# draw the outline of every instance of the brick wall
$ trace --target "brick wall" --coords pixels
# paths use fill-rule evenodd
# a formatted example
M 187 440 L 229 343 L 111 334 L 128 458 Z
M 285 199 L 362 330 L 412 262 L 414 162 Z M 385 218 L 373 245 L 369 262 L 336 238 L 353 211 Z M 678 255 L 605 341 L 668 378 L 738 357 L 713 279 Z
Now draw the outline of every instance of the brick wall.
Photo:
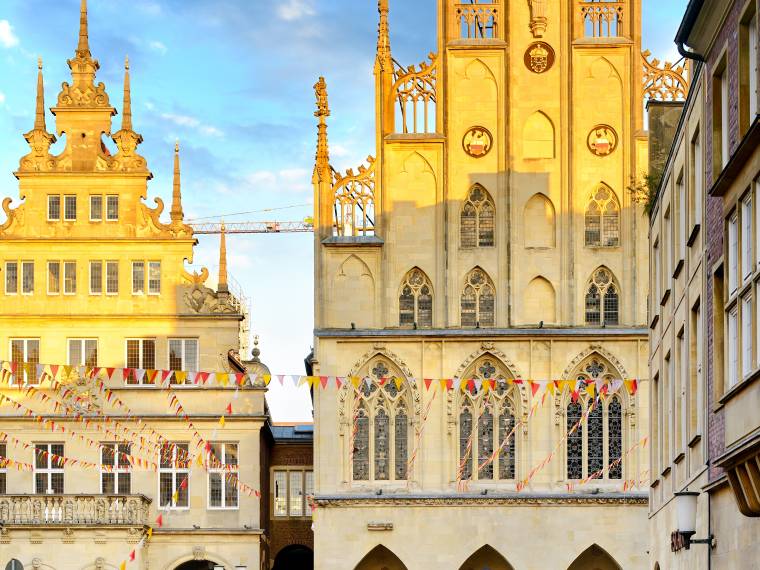
M 717 312 L 718 316 L 722 316 L 722 306 L 713 306 L 713 285 L 711 272 L 713 267 L 723 254 L 723 238 L 724 224 L 722 198 L 707 197 L 705 210 L 707 291 L 706 296 L 706 327 L 707 356 L 708 454 L 711 460 L 710 481 L 722 476 L 722 470 L 712 466 L 712 460 L 721 454 L 725 448 L 725 421 L 723 409 L 712 412 L 716 404 L 714 385 L 715 378 L 713 315 Z M 713 115 L 712 70 L 723 53 L 723 49 L 727 46 L 727 70 L 729 81 L 729 147 L 732 154 L 740 143 L 739 122 L 739 47 L 738 42 L 739 18 L 744 2 L 733 0 L 730 12 L 707 58 L 705 72 L 702 77 L 704 82 L 704 99 L 705 183 L 706 189 L 710 190 L 716 178 L 713 172 Z

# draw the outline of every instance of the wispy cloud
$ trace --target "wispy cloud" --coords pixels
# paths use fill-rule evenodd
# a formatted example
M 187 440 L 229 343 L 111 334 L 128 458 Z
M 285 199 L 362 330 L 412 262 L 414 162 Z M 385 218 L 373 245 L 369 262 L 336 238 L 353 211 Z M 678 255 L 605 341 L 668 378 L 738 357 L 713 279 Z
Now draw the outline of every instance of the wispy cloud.
M 204 135 L 217 137 L 221 137 L 225 134 L 221 130 L 214 126 L 205 124 L 195 117 L 189 115 L 185 115 L 173 113 L 161 113 L 160 117 L 165 120 L 178 126 L 193 129 Z
M 13 28 L 8 20 L 2 19 L 0 22 L 0 45 L 6 48 L 11 48 L 19 44 L 19 40 L 17 36 L 13 33 Z
M 168 49 L 166 45 L 160 41 L 156 40 L 148 42 L 148 47 L 152 50 L 161 54 L 161 55 L 165 55 L 167 53 Z
M 280 18 L 286 21 L 295 21 L 315 14 L 313 7 L 305 0 L 288 0 L 277 7 L 277 13 Z
M 271 170 L 260 170 L 252 172 L 244 176 L 245 183 L 251 186 L 254 191 L 258 192 L 299 193 L 306 193 L 311 191 L 311 174 L 307 169 L 301 168 L 289 168 L 291 169 Z

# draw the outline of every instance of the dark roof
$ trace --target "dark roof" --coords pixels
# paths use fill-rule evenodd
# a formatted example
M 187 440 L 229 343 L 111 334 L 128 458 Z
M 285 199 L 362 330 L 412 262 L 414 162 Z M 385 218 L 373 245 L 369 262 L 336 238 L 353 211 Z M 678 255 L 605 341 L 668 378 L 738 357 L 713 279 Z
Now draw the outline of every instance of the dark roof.
M 314 428 L 313 424 L 298 424 L 294 425 L 271 425 L 270 427 L 275 443 L 286 442 L 296 442 L 309 443 L 313 442 Z

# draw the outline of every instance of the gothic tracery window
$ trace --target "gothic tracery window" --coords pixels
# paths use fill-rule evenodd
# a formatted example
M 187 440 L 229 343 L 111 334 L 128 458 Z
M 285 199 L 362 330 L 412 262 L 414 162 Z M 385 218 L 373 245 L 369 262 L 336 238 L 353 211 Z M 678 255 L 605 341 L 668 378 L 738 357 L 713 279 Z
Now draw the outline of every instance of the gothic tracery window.
M 406 276 L 402 284 L 399 299 L 399 324 L 403 327 L 417 326 L 422 327 L 432 327 L 433 293 L 432 284 L 423 271 L 418 268 L 413 268 Z
M 495 206 L 489 194 L 481 185 L 477 184 L 472 187 L 464 204 L 460 216 L 460 242 L 462 248 L 490 247 L 494 246 Z
M 488 275 L 481 269 L 476 267 L 468 274 L 461 297 L 461 327 L 491 327 L 495 326 L 495 289 Z
M 608 186 L 601 183 L 592 194 L 585 213 L 585 245 L 596 247 L 615 247 L 620 245 L 620 205 L 614 193 Z
M 599 268 L 593 274 L 590 282 L 587 287 L 585 299 L 585 319 L 587 325 L 619 325 L 619 291 L 611 272 L 605 268 Z
M 406 480 L 409 454 L 409 415 L 408 406 L 412 395 L 407 380 L 401 379 L 401 372 L 386 359 L 376 358 L 366 366 L 367 372 L 355 393 L 356 402 L 356 412 L 353 430 L 353 459 L 352 463 L 353 481 L 381 481 Z
M 463 378 L 495 381 L 494 389 L 477 388 L 471 385 L 460 395 L 458 461 L 461 480 L 509 480 L 515 478 L 517 434 L 515 429 L 516 421 L 516 404 L 518 387 L 508 384 L 507 379 L 511 376 L 501 363 L 491 355 L 486 354 L 480 358 L 468 369 Z
M 608 387 L 616 379 L 616 373 L 606 361 L 597 356 L 592 356 L 580 366 L 575 376 L 581 394 L 566 404 L 567 462 L 567 479 L 580 479 L 591 476 L 600 480 L 610 480 L 621 479 L 623 475 L 623 466 L 622 451 L 623 441 L 622 402 L 620 396 L 616 394 L 609 395 L 603 394 L 597 399 L 589 397 L 585 394 L 585 385 L 602 379 Z M 569 434 L 576 425 L 575 432 Z M 586 419 L 581 421 L 585 412 Z

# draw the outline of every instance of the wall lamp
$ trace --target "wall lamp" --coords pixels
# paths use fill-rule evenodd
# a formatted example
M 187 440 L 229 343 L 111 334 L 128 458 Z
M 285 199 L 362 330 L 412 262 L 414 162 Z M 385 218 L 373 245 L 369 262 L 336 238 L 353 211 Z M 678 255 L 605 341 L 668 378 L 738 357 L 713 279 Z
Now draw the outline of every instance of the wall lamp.
M 682 549 L 690 550 L 691 544 L 709 544 L 711 548 L 715 546 L 715 539 L 713 535 L 703 539 L 693 539 L 692 537 L 696 532 L 697 502 L 700 493 L 693 491 L 674 492 L 677 524 L 677 530 L 671 534 L 671 551 L 676 552 Z

